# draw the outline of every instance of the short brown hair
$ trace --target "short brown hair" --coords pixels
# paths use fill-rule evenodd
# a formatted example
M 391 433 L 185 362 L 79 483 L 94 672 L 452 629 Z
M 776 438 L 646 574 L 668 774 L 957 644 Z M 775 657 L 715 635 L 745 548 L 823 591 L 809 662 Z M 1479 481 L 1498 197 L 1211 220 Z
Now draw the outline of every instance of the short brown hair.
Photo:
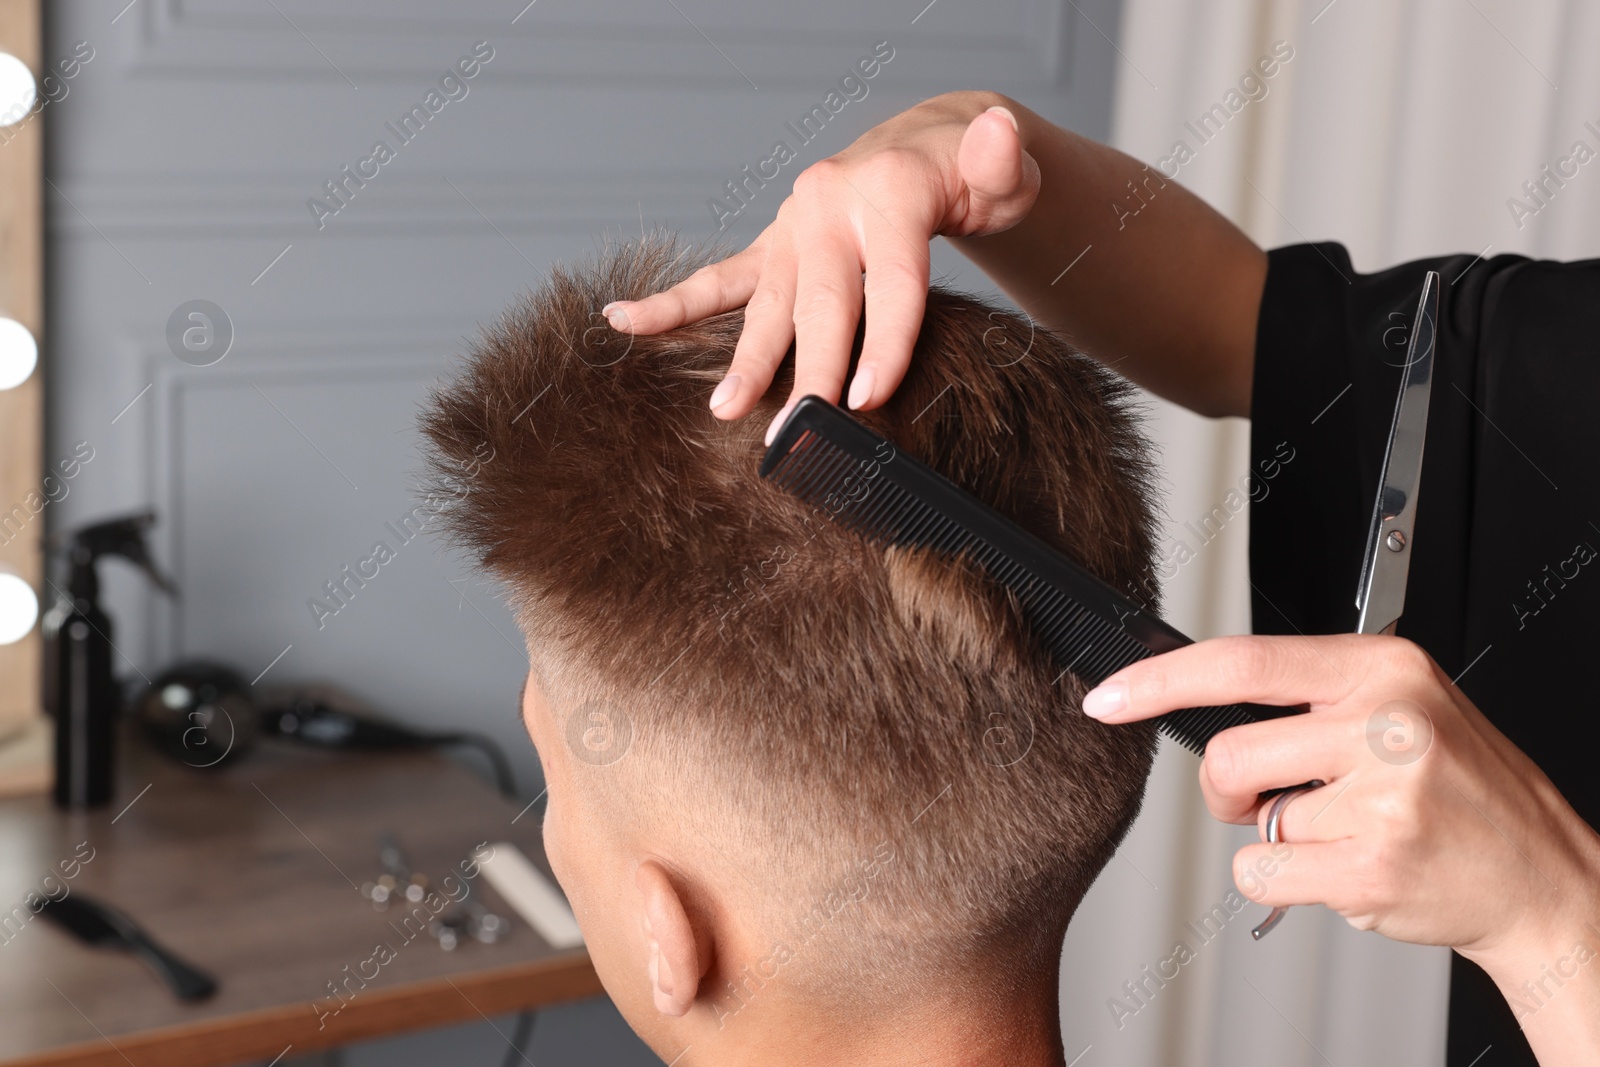
M 877 953 L 873 966 L 912 979 L 935 967 L 1020 952 L 1053 968 L 1066 922 L 1137 813 L 1156 742 L 1149 725 L 1107 727 L 1081 714 L 1082 681 L 1057 669 L 1027 635 L 1011 597 L 957 560 L 872 546 L 834 525 L 808 523 L 811 509 L 757 477 L 764 429 L 790 392 L 792 357 L 755 413 L 731 423 L 713 417 L 706 398 L 727 367 L 744 318 L 737 310 L 655 337 L 612 332 L 597 310 L 610 299 L 638 299 L 675 283 L 707 260 L 660 236 L 608 251 L 584 266 L 559 269 L 476 340 L 461 378 L 434 396 L 423 417 L 437 490 L 451 495 L 448 528 L 507 589 L 534 647 L 551 647 L 626 710 L 656 791 L 687 802 L 695 791 L 740 814 L 733 836 L 764 855 L 761 877 L 779 907 L 815 916 L 814 901 L 851 897 L 852 944 Z M 974 298 L 932 287 L 909 375 L 890 401 L 861 420 L 1107 581 L 1154 607 L 1151 466 L 1130 386 L 1056 336 Z

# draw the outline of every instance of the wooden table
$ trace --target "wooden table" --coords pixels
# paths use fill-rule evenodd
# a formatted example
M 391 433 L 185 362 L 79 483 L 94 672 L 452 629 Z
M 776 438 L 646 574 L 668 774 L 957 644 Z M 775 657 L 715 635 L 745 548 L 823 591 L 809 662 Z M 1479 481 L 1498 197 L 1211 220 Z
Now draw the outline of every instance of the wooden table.
M 291 1055 L 380 1035 L 468 1020 L 595 995 L 603 991 L 585 951 L 552 949 L 479 877 L 467 883 L 471 896 L 512 921 L 511 936 L 496 944 L 467 943 L 448 953 L 426 934 L 406 942 L 397 929 L 402 909 L 377 910 L 356 888 L 379 873 L 376 836 L 393 830 L 414 867 L 437 880 L 460 865 L 481 841 L 511 841 L 548 875 L 537 820 L 456 763 L 429 753 L 341 754 L 264 741 L 232 768 L 194 771 L 130 739 L 125 740 L 117 800 L 92 813 L 61 813 L 43 796 L 0 801 L 0 922 L 12 922 L 0 931 L 0 1064 L 10 1067 L 207 1067 Z M 218 994 L 199 1004 L 182 1004 L 137 958 L 87 947 L 42 917 L 23 922 L 25 894 L 74 856 L 81 841 L 94 854 L 65 885 L 125 910 L 161 943 L 218 978 Z M 319 1019 L 317 1008 L 337 1005 L 329 986 L 362 969 L 381 941 L 395 952 L 364 989 L 351 982 L 340 1012 Z

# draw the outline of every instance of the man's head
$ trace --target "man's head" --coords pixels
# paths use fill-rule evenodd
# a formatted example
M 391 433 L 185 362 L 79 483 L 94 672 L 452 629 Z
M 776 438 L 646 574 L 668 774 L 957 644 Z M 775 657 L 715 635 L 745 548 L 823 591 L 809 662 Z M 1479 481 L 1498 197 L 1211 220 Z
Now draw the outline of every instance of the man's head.
M 692 267 L 670 241 L 656 239 L 608 253 L 590 268 L 561 270 L 476 341 L 462 377 L 435 397 L 423 420 L 440 486 L 457 500 L 447 517 L 453 533 L 505 586 L 528 641 L 532 665 L 523 707 L 550 784 L 545 843 L 607 988 L 637 1031 L 666 1052 L 688 1024 L 729 1031 L 764 1004 L 863 1014 L 918 996 L 986 996 L 1055 969 L 1065 923 L 1136 814 L 1156 742 L 1148 725 L 1104 727 L 1079 711 L 1084 685 L 1031 642 L 1004 590 L 962 563 L 923 551 L 872 547 L 757 477 L 764 429 L 790 391 L 789 361 L 756 413 L 732 424 L 713 417 L 706 399 L 728 364 L 743 321 L 736 311 L 658 337 L 614 333 L 597 312 L 610 299 L 638 299 L 682 279 Z M 978 301 L 934 288 L 908 376 L 887 405 L 859 417 L 883 435 L 1142 603 L 1152 604 L 1153 526 L 1146 445 L 1129 410 L 1131 388 L 1055 337 Z

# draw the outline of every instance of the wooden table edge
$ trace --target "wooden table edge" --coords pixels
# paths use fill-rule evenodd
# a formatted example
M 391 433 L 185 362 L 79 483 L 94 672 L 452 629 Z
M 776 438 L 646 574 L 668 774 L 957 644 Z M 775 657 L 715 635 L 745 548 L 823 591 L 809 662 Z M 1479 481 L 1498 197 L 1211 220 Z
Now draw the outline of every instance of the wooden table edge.
M 363 990 L 322 1027 L 310 1001 L 155 1029 L 50 1049 L 3 1061 L 2 1067 L 209 1067 L 273 1058 L 289 1050 L 307 1052 L 360 1040 L 578 1000 L 604 992 L 587 952 L 581 950 L 546 959 L 386 988 Z

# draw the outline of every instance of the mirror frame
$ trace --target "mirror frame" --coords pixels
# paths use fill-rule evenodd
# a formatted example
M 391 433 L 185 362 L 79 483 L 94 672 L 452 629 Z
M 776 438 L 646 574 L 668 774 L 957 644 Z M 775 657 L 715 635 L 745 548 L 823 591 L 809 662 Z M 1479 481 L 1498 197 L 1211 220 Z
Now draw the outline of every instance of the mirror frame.
M 47 343 L 43 319 L 43 134 L 44 110 L 40 108 L 10 127 L 0 128 L 0 313 L 23 323 L 40 343 L 40 362 L 31 376 L 17 387 L 0 392 L 0 523 L 20 510 L 28 519 L 19 529 L 0 525 L 0 563 L 26 580 L 38 594 L 42 613 L 49 600 L 44 579 L 43 540 L 47 517 L 42 504 L 44 381 Z M 42 712 L 41 688 L 42 652 L 38 625 L 23 640 L 0 647 L 0 736 L 37 718 Z M 0 50 L 20 58 L 41 82 L 41 5 L 39 0 L 0 0 Z

